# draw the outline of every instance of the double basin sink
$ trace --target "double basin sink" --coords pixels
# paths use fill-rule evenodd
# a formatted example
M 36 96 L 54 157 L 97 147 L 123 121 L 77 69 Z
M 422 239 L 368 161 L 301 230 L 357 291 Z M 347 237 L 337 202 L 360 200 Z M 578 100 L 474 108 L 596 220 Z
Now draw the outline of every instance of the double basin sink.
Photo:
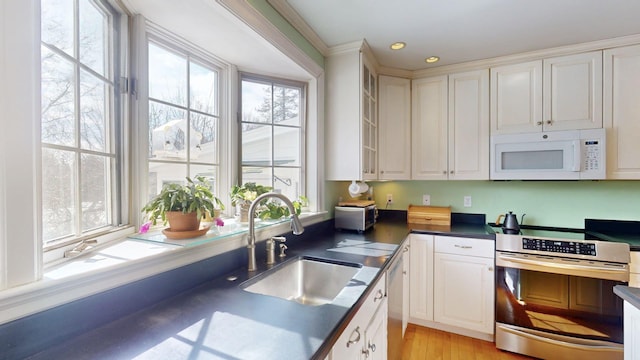
M 283 263 L 239 285 L 243 290 L 254 293 L 276 297 L 306 305 L 315 306 L 332 303 L 336 298 L 349 284 L 362 268 L 361 264 L 312 257 L 302 256 Z

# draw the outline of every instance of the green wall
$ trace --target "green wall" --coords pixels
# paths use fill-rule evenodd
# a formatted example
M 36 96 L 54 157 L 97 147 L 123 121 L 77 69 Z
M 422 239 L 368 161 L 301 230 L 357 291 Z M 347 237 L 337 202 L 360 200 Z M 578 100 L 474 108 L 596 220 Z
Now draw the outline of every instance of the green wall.
M 391 181 L 389 182 L 367 182 L 374 190 L 374 199 L 379 209 L 385 208 L 387 194 L 393 194 L 393 202 L 387 209 L 406 210 L 409 204 L 421 204 L 423 194 L 430 194 L 432 206 L 451 206 L 453 212 L 486 214 L 488 223 L 495 221 L 498 215 L 512 210 L 519 217 L 525 212 L 524 224 L 562 227 L 583 228 L 584 218 L 627 220 L 640 221 L 640 181 Z M 331 211 L 340 198 L 349 199 L 348 188 L 349 182 L 335 182 L 327 181 L 325 206 Z M 472 196 L 472 207 L 463 207 L 463 196 Z

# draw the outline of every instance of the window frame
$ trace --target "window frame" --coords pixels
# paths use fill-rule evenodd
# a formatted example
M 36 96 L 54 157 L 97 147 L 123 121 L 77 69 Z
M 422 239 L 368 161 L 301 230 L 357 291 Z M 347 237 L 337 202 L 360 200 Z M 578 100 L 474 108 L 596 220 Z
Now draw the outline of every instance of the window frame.
M 294 87 L 300 90 L 300 98 L 299 111 L 300 125 L 299 152 L 300 162 L 299 166 L 277 166 L 274 158 L 275 154 L 274 129 L 282 125 L 277 125 L 273 121 L 269 123 L 260 123 L 261 126 L 271 126 L 271 165 L 260 166 L 271 169 L 271 182 L 270 186 L 274 186 L 275 169 L 280 168 L 300 168 L 300 186 L 299 191 L 301 196 L 307 197 L 307 150 L 306 146 L 308 133 L 307 132 L 308 112 L 307 108 L 308 98 L 308 84 L 304 82 L 247 72 L 240 72 L 238 84 L 238 134 L 237 138 L 238 144 L 238 174 L 239 184 L 244 183 L 244 179 L 242 177 L 244 164 L 242 158 L 242 125 L 245 123 L 242 118 L 243 111 L 242 110 L 243 99 L 242 90 L 242 82 L 246 80 L 251 82 L 269 84 L 273 87 L 278 86 Z
M 124 10 L 109 0 L 92 0 L 101 10 L 109 13 L 110 21 L 105 26 L 107 41 L 105 59 L 109 59 L 105 66 L 104 76 L 112 87 L 113 91 L 105 94 L 108 104 L 105 108 L 109 123 L 105 131 L 107 141 L 104 153 L 112 153 L 111 177 L 107 180 L 108 197 L 110 204 L 110 220 L 108 224 L 99 228 L 83 232 L 78 236 L 68 236 L 45 243 L 42 232 L 39 233 L 42 255 L 42 267 L 50 267 L 67 260 L 64 253 L 86 240 L 96 240 L 99 245 L 122 238 L 133 231 L 130 219 L 130 206 L 128 189 L 130 181 L 128 177 L 130 162 L 126 154 L 130 151 L 128 138 L 129 114 L 129 85 L 127 64 L 130 55 L 128 50 L 129 36 L 128 16 Z M 75 52 L 73 56 L 66 54 L 64 56 L 71 59 L 74 69 L 74 82 L 78 87 L 81 81 L 77 75 L 85 71 L 93 75 L 97 74 L 94 70 L 83 64 Z M 38 183 L 40 224 L 44 223 L 42 202 L 43 180 L 40 175 Z M 40 139 L 40 131 L 38 131 L 38 152 L 42 152 L 45 148 L 59 148 L 55 145 L 45 145 Z M 59 55 L 60 53 L 42 42 L 38 36 L 38 48 L 42 46 Z M 77 143 L 76 150 L 80 155 L 94 152 L 84 150 Z M 79 28 L 74 27 L 74 47 L 77 46 Z M 38 17 L 36 21 L 40 24 L 41 10 L 38 6 Z M 77 24 L 77 13 L 74 13 L 74 24 Z M 73 2 L 75 10 L 79 4 L 77 0 Z M 74 102 L 78 103 L 80 99 L 75 97 Z M 42 164 L 37 170 L 42 173 Z M 80 212 L 77 216 L 80 221 L 82 217 Z M 77 118 L 74 123 L 81 124 Z M 39 118 L 38 123 L 39 128 L 41 123 Z M 39 51 L 36 56 L 41 56 Z

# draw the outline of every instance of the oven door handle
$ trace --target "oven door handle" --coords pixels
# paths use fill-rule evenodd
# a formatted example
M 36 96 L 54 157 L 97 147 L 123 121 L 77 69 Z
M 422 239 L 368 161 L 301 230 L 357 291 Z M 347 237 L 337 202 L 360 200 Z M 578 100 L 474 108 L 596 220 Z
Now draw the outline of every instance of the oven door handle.
M 583 276 L 589 275 L 596 278 L 614 280 L 625 282 L 629 282 L 629 268 L 623 265 L 618 269 L 592 265 L 568 264 L 559 263 L 551 261 L 543 261 L 531 259 L 526 259 L 501 253 L 498 253 L 496 259 L 496 266 L 511 267 L 509 264 L 503 263 L 501 261 L 524 265 L 522 268 L 529 270 L 551 272 L 549 269 L 555 269 L 562 270 L 559 272 L 566 275 Z
M 596 340 L 589 340 L 581 339 L 579 343 L 568 342 L 560 339 L 556 339 L 531 333 L 525 330 L 516 329 L 511 327 L 500 324 L 497 326 L 500 330 L 536 341 L 547 343 L 551 343 L 558 346 L 571 349 L 575 349 L 585 351 L 611 351 L 619 353 L 623 351 L 622 345 L 614 345 L 604 344 Z

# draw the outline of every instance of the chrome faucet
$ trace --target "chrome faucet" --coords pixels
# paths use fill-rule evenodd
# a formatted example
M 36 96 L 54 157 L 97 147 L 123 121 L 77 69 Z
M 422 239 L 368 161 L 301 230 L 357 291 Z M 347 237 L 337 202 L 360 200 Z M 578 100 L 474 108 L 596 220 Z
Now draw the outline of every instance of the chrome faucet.
M 302 234 L 304 232 L 304 228 L 297 215 L 294 207 L 291 201 L 284 195 L 277 193 L 270 192 L 258 196 L 251 204 L 249 208 L 249 223 L 248 243 L 247 247 L 248 251 L 248 271 L 254 271 L 258 268 L 256 267 L 255 244 L 255 234 L 254 223 L 255 211 L 261 201 L 267 198 L 273 197 L 282 200 L 289 209 L 291 222 L 291 227 L 293 234 L 298 235 Z

